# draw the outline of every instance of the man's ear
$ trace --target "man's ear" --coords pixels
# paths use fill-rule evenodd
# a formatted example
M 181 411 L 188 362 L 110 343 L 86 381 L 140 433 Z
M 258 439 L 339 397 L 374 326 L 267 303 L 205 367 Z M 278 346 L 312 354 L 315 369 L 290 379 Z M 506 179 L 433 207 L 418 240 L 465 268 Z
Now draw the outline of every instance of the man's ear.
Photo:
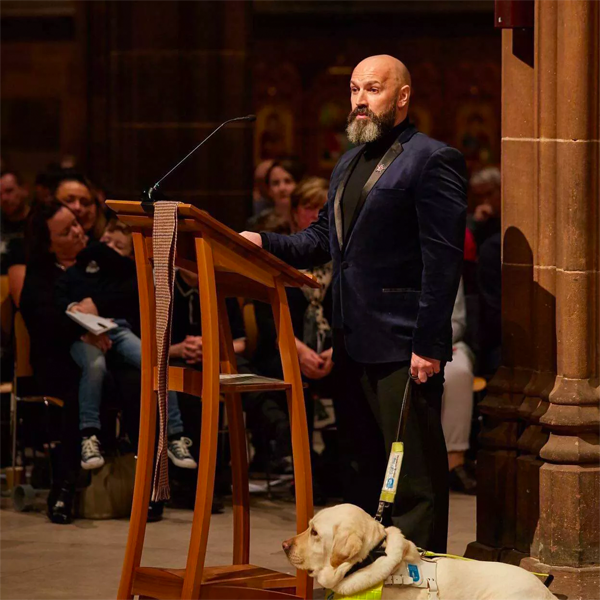
M 345 562 L 350 560 L 359 553 L 362 547 L 362 540 L 357 534 L 345 529 L 337 531 L 335 535 L 332 550 L 330 561 L 331 565 L 334 569 L 338 567 Z
M 410 97 L 411 89 L 409 85 L 404 85 L 399 89 L 398 100 L 397 104 L 399 108 L 403 108 L 408 104 Z

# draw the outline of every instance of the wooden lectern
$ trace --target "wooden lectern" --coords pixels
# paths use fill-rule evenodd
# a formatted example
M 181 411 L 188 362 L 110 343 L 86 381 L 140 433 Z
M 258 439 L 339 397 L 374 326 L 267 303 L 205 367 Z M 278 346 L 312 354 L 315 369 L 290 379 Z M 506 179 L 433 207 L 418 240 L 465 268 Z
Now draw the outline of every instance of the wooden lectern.
M 318 286 L 316 282 L 240 236 L 205 212 L 187 204 L 179 204 L 176 266 L 198 273 L 203 337 L 202 371 L 180 367 L 169 367 L 169 389 L 202 398 L 202 420 L 197 492 L 186 569 L 140 567 L 151 490 L 157 419 L 155 305 L 152 259 L 153 215 L 140 202 L 111 200 L 106 203 L 132 229 L 139 290 L 142 342 L 141 405 L 140 430 L 134 496 L 127 544 L 118 595 L 119 600 L 135 596 L 164 599 L 312 598 L 312 582 L 305 572 L 289 575 L 249 564 L 250 531 L 246 441 L 240 393 L 264 390 L 286 390 L 291 423 L 298 533 L 305 530 L 313 513 L 310 453 L 302 383 L 285 287 Z M 220 376 L 236 373 L 236 363 L 225 303 L 227 296 L 241 296 L 270 303 L 274 314 L 283 369 L 284 381 L 258 377 L 245 381 Z M 233 489 L 233 565 L 205 568 L 216 462 L 219 404 L 221 395 L 225 401 L 230 436 Z

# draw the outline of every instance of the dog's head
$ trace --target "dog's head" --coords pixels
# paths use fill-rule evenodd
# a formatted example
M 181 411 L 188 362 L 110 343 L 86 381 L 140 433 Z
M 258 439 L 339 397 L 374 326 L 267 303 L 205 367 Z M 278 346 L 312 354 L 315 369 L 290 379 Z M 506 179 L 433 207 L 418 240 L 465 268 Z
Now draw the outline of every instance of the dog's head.
M 306 531 L 281 543 L 291 564 L 299 569 L 308 571 L 322 586 L 333 589 L 342 579 L 354 564 L 366 558 L 370 550 L 377 546 L 385 535 L 384 527 L 359 507 L 349 504 L 344 504 L 322 510 L 312 519 Z

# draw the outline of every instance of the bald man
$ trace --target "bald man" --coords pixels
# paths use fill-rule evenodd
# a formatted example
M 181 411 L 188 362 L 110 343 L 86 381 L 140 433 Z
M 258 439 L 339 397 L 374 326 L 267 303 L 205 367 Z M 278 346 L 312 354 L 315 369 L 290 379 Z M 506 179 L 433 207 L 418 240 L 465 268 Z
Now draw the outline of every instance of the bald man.
M 466 167 L 460 152 L 417 131 L 407 118 L 412 82 L 405 66 L 392 56 L 373 56 L 356 65 L 350 81 L 351 110 L 346 133 L 356 147 L 341 157 L 331 176 L 328 201 L 316 222 L 304 231 L 288 237 L 269 233 L 243 235 L 299 269 L 333 261 L 333 300 L 334 360 L 339 383 L 334 398 L 346 499 L 375 515 L 390 448 L 395 439 L 404 388 L 410 375 L 417 383 L 411 402 L 404 439 L 405 454 L 393 518 L 408 539 L 431 551 L 446 552 L 448 517 L 448 463 L 441 421 L 444 363 L 452 359 L 451 316 L 461 275 L 466 213 Z

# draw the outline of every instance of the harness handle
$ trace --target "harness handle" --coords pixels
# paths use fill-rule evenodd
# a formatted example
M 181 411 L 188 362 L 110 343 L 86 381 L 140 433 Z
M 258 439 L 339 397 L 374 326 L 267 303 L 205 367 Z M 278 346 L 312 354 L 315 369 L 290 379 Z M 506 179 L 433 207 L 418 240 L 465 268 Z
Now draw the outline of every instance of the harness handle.
M 386 512 L 390 510 L 393 505 L 396 493 L 404 454 L 404 445 L 402 441 L 408 417 L 411 396 L 413 391 L 414 384 L 409 372 L 404 392 L 399 418 L 396 440 L 392 445 L 379 502 L 375 519 L 381 523 Z

